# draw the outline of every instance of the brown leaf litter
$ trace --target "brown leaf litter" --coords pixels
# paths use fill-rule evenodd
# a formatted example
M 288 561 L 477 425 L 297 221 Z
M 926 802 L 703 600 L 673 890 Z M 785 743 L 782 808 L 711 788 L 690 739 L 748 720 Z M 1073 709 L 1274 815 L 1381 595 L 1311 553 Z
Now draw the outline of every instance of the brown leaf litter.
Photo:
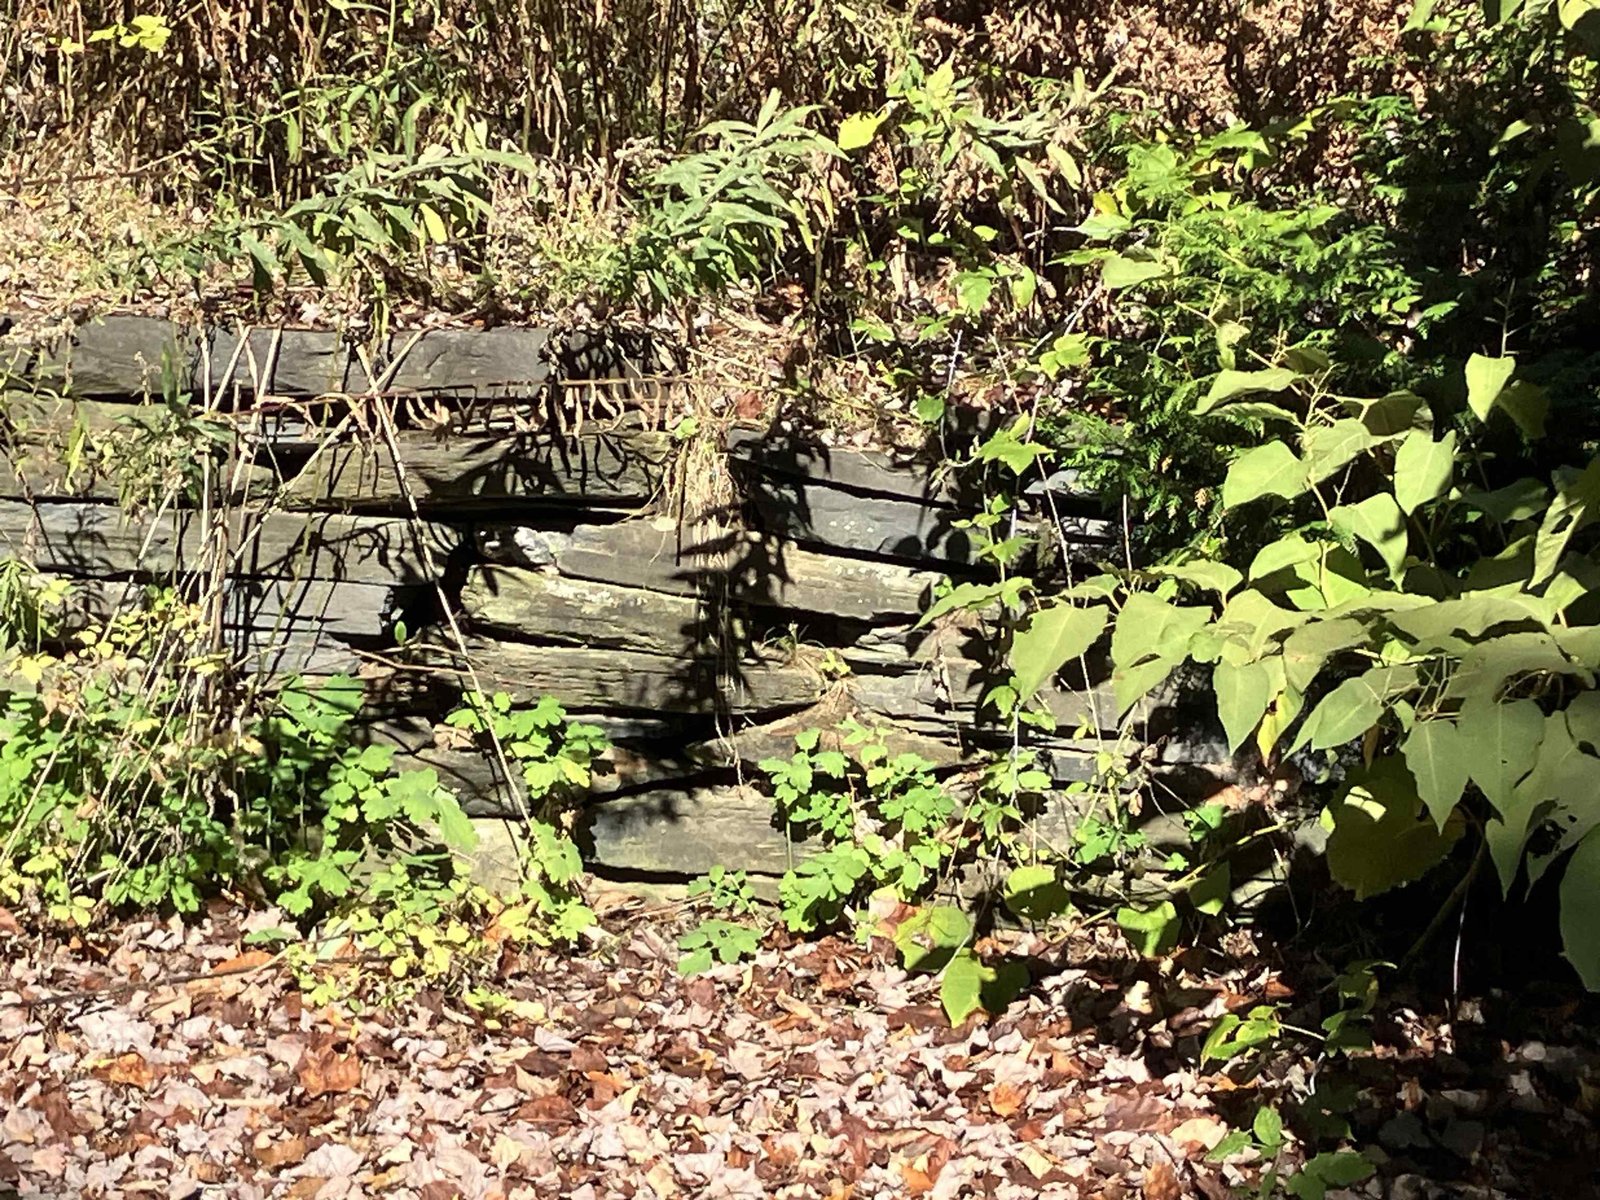
M 453 996 L 425 995 L 404 1011 L 350 1016 L 308 1009 L 272 962 L 240 947 L 240 913 L 218 908 L 197 924 L 134 922 L 66 946 L 10 939 L 0 981 L 0 1184 L 23 1197 L 121 1197 L 466 1200 L 746 1197 L 954 1197 L 1161 1200 L 1225 1196 L 1256 1181 L 1262 1165 L 1247 1154 L 1220 1166 L 1205 1154 L 1255 1110 L 1259 1081 L 1198 1072 L 1194 1047 L 1212 1018 L 1240 995 L 1256 1002 L 1289 989 L 1260 960 L 1203 974 L 1181 956 L 1156 965 L 1129 958 L 1103 929 L 1064 947 L 1026 942 L 1043 978 L 1005 1013 L 950 1029 L 937 1008 L 937 982 L 904 974 L 888 954 L 836 940 L 763 950 L 754 961 L 684 980 L 670 930 L 644 922 L 617 928 L 590 953 L 522 958 L 503 986 L 545 1020 L 482 1021 Z M 1456 1148 L 1481 1190 L 1441 1195 L 1513 1196 L 1491 1165 L 1494 1136 L 1464 1079 L 1448 1091 L 1398 1051 L 1373 1063 L 1418 1091 L 1398 1134 Z M 1543 1045 L 1509 1073 L 1525 1104 L 1562 1129 L 1595 1094 L 1590 1051 Z M 1273 1064 L 1285 1096 L 1308 1089 L 1310 1059 Z M 1407 1045 L 1447 1035 L 1416 1015 Z M 1378 1178 L 1347 1195 L 1385 1196 Z M 1545 1070 L 1559 1059 L 1570 1089 Z M 1409 1162 L 1395 1149 L 1386 1179 Z

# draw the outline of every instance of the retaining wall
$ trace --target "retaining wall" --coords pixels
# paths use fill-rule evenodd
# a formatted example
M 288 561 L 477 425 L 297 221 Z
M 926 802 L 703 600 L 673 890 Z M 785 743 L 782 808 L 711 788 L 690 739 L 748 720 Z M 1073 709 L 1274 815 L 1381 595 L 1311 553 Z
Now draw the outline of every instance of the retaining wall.
M 1009 733 L 982 720 L 976 702 L 997 671 L 990 640 L 961 618 L 914 629 L 937 579 L 985 577 L 967 521 L 981 505 L 980 480 L 942 473 L 933 460 L 845 446 L 789 429 L 730 428 L 712 456 L 689 457 L 668 429 L 672 407 L 640 377 L 644 347 L 616 337 L 564 336 L 539 329 L 442 330 L 397 334 L 370 353 L 332 332 L 280 329 L 186 329 L 130 315 L 41 336 L 0 335 L 11 452 L 0 474 L 0 549 L 112 597 L 129 580 L 223 573 L 222 642 L 241 669 L 265 676 L 355 674 L 367 682 L 366 734 L 438 769 L 485 825 L 518 812 L 512 785 L 439 723 L 470 678 L 525 705 L 546 694 L 606 728 L 613 742 L 584 815 L 582 840 L 594 870 L 643 879 L 695 876 L 716 863 L 779 874 L 793 854 L 749 780 L 760 758 L 791 752 L 794 733 L 854 716 L 954 772 L 978 750 L 1008 744 Z M 229 442 L 207 474 L 208 502 L 178 500 L 134 519 L 119 505 L 117 480 L 72 465 L 71 430 L 100 434 L 173 417 L 201 413 Z M 1030 737 L 1059 781 L 1084 779 L 1115 717 L 1100 665 L 1047 695 L 1061 732 Z M 1030 490 L 1020 513 L 1071 559 L 1112 554 L 1119 535 L 1095 502 L 1062 477 Z M 686 525 L 667 513 L 722 490 L 732 497 Z

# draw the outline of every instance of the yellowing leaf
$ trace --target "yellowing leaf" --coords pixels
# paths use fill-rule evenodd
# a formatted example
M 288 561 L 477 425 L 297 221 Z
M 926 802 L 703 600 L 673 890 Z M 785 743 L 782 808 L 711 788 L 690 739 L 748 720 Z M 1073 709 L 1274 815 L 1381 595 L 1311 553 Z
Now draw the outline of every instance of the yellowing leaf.
M 884 119 L 883 114 L 871 113 L 856 113 L 846 117 L 841 123 L 836 141 L 840 149 L 847 152 L 862 148 L 871 143 Z

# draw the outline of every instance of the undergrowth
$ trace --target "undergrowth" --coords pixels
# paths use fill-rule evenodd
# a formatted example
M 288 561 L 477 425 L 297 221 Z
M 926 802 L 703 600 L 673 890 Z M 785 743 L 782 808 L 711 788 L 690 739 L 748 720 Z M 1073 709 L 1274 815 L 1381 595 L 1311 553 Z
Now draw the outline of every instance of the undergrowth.
M 587 789 L 591 758 L 605 744 L 597 729 L 569 721 L 553 701 L 510 716 L 504 696 L 470 698 L 450 720 L 471 730 L 496 721 L 506 755 L 519 766 L 536 811 L 523 857 L 521 885 L 509 896 L 492 894 L 470 879 L 476 830 L 432 767 L 395 768 L 393 746 L 357 740 L 363 685 L 347 676 L 312 684 L 292 680 L 248 707 L 228 700 L 229 658 L 213 647 L 202 608 L 161 587 L 122 601 L 105 620 L 86 619 L 71 582 L 39 578 L 12 560 L 0 575 L 5 707 L 0 723 L 0 819 L 8 830 L 0 854 L 0 900 L 13 912 L 79 928 L 116 909 L 196 912 L 207 898 L 232 892 L 274 905 L 298 924 L 255 939 L 288 942 L 285 954 L 315 1000 L 397 1000 L 424 986 L 491 986 L 504 944 L 571 943 L 594 921 L 573 887 L 582 866 L 570 832 L 570 804 Z

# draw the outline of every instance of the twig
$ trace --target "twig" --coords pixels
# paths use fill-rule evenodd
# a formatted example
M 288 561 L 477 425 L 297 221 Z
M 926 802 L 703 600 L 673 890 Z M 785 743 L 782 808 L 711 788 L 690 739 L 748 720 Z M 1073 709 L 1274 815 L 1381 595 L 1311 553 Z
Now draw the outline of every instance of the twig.
M 1430 943 L 1445 925 L 1458 904 L 1462 907 L 1462 921 L 1464 925 L 1466 897 L 1487 855 L 1487 838 L 1480 837 L 1478 847 L 1469 869 L 1440 907 L 1429 924 L 1399 963 L 1399 972 L 1403 974 L 1412 968 Z M 1455 984 L 1459 983 L 1459 933 L 1454 973 Z

